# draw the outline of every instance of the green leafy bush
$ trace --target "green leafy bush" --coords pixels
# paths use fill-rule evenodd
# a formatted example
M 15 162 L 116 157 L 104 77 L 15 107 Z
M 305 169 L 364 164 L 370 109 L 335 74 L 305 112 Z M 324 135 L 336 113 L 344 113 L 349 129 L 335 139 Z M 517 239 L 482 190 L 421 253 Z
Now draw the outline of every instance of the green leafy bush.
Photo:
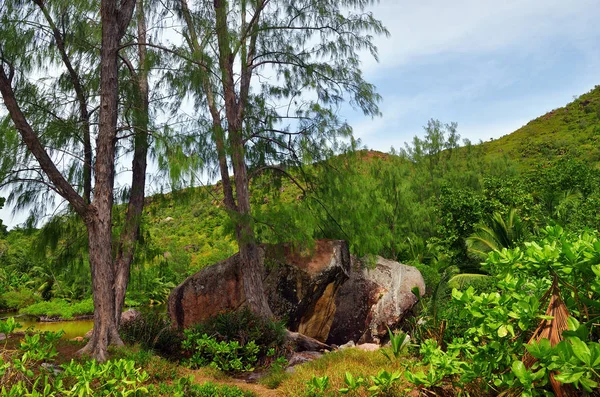
M 25 289 L 20 289 L 18 290 L 10 291 L 3 293 L 0 297 L 0 301 L 3 307 L 7 309 L 15 310 L 23 308 L 33 304 L 39 301 L 39 298 L 31 290 Z
M 222 341 L 227 342 L 236 341 L 243 346 L 252 341 L 258 346 L 259 350 L 257 353 L 258 361 L 260 362 L 268 359 L 275 358 L 283 353 L 285 346 L 286 339 L 285 335 L 286 330 L 283 322 L 270 320 L 257 315 L 248 309 L 246 308 L 233 312 L 226 312 L 218 315 L 192 327 L 189 332 L 200 337 L 204 334 L 214 337 L 218 341 Z
M 87 361 L 82 364 L 72 361 L 67 365 L 63 366 L 64 370 L 65 384 L 73 383 L 69 390 L 67 395 L 77 396 L 86 395 L 101 395 L 132 396 L 144 395 L 148 394 L 148 388 L 144 385 L 149 379 L 148 373 L 136 367 L 135 361 L 125 360 L 120 360 L 108 361 L 100 364 L 93 360 Z
M 150 389 L 145 385 L 149 379 L 148 374 L 137 367 L 135 361 L 122 359 L 110 361 L 100 364 L 92 360 L 81 363 L 71 360 L 70 364 L 63 364 L 61 368 L 51 363 L 54 357 L 58 354 L 55 347 L 56 342 L 60 339 L 62 333 L 46 332 L 42 334 L 26 334 L 17 350 L 3 351 L 0 355 L 0 397 L 27 396 L 76 396 L 80 397 L 101 395 L 112 396 L 139 396 L 148 394 Z M 7 322 L 3 328 L 14 328 Z
M 417 268 L 423 277 L 425 284 L 427 293 L 430 294 L 436 287 L 440 283 L 441 279 L 441 275 L 437 269 L 431 266 L 418 263 L 415 263 L 413 266 Z
M 142 313 L 132 320 L 122 323 L 119 332 L 122 339 L 125 343 L 132 344 L 138 343 L 144 349 L 153 351 L 165 357 L 176 357 L 180 353 L 180 349 L 182 338 L 181 333 L 171 326 L 171 322 L 165 314 L 161 314 L 151 311 Z
M 408 371 L 406 376 L 414 385 L 431 390 L 447 382 L 461 389 L 477 386 L 474 394 L 498 393 L 508 390 L 527 396 L 546 396 L 550 389 L 550 375 L 552 371 L 561 372 L 554 377 L 558 382 L 571 384 L 574 388 L 588 392 L 600 384 L 600 345 L 597 341 L 599 329 L 591 331 L 586 326 L 597 322 L 600 297 L 600 240 L 591 232 L 574 237 L 557 226 L 544 228 L 538 241 L 525 242 L 524 247 L 491 252 L 482 266 L 495 278 L 495 289 L 485 292 L 478 292 L 471 286 L 463 291 L 453 290 L 450 305 L 455 307 L 456 321 L 464 325 L 462 336 L 446 339 L 447 349 L 443 351 L 434 340 L 428 340 L 421 344 L 422 365 L 429 365 L 429 371 Z M 540 322 L 553 318 L 545 314 L 547 304 L 543 296 L 546 291 L 561 295 L 568 314 L 568 330 L 557 329 L 551 332 L 561 332 L 564 340 L 554 346 L 544 339 L 534 343 L 527 342 Z M 535 358 L 535 362 L 528 367 L 522 364 L 526 352 Z
M 214 337 L 210 337 L 206 334 L 201 335 L 189 329 L 184 331 L 184 339 L 182 343 L 182 348 L 192 354 L 187 363 L 193 368 L 208 366 L 224 371 L 235 372 L 245 372 L 254 370 L 254 366 L 257 361 L 257 355 L 259 348 L 254 341 L 250 341 L 242 345 L 237 341 L 217 341 Z
M 58 353 L 55 348 L 55 342 L 62 337 L 63 333 L 62 331 L 54 333 L 52 332 L 46 332 L 43 334 L 38 333 L 32 334 L 26 334 L 22 340 L 20 345 L 19 350 L 27 354 L 29 359 L 36 361 L 46 361 L 52 359 L 58 355 Z

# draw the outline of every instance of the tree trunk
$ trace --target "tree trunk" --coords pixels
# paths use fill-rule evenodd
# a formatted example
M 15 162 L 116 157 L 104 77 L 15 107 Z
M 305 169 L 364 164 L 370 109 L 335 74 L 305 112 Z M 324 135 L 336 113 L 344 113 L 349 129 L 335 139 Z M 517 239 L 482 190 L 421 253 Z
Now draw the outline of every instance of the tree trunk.
M 230 45 L 230 39 L 227 22 L 227 1 L 221 0 L 214 0 L 219 59 L 219 64 L 221 71 L 226 116 L 228 125 L 229 139 L 234 174 L 237 208 L 234 213 L 236 226 L 236 233 L 242 265 L 242 276 L 244 284 L 244 290 L 249 308 L 257 314 L 267 317 L 274 317 L 269 306 L 262 281 L 263 266 L 255 238 L 250 208 L 249 191 L 245 159 L 245 151 L 242 130 L 244 114 L 243 101 L 238 100 L 235 88 L 234 59 Z
M 114 0 L 102 0 L 101 7 L 102 37 L 100 72 L 100 103 L 98 136 L 96 146 L 95 181 L 94 195 L 87 221 L 90 264 L 91 268 L 94 304 L 94 328 L 91 340 L 78 352 L 89 354 L 98 361 L 105 361 L 107 357 L 107 348 L 109 344 L 123 345 L 118 333 L 118 324 L 115 314 L 115 269 L 112 256 L 112 208 L 114 201 L 113 190 L 114 186 L 114 169 L 118 107 L 118 53 L 120 41 L 129 23 L 136 0 L 123 0 L 119 8 Z
M 94 306 L 94 323 L 92 336 L 86 346 L 79 350 L 78 354 L 88 354 L 99 361 L 106 361 L 108 345 L 113 344 L 122 345 L 114 315 L 115 307 L 114 277 L 112 255 L 111 250 L 105 248 L 110 246 L 112 238 L 110 215 L 97 211 L 88 224 L 89 256 L 91 270 Z
M 100 102 L 98 136 L 96 144 L 95 183 L 93 200 L 90 204 L 90 185 L 91 143 L 89 137 L 89 115 L 87 111 L 85 93 L 67 55 L 62 36 L 54 24 L 42 1 L 36 1 L 49 22 L 63 60 L 69 72 L 77 94 L 84 128 L 84 197 L 81 197 L 56 166 L 18 105 L 12 85 L 16 70 L 10 63 L 0 64 L 0 93 L 13 122 L 27 147 L 53 185 L 56 192 L 68 201 L 85 223 L 88 233 L 89 256 L 92 280 L 94 305 L 94 331 L 90 340 L 80 353 L 90 353 L 96 360 L 103 361 L 107 359 L 107 348 L 109 344 L 122 344 L 118 332 L 118 321 L 116 316 L 115 271 L 112 254 L 112 219 L 113 193 L 118 105 L 118 58 L 119 44 L 131 19 L 136 0 L 121 0 L 118 7 L 116 0 L 102 0 L 100 8 L 102 29 L 102 43 L 100 63 Z M 143 205 L 143 188 L 145 172 L 145 154 L 142 161 L 134 165 L 134 175 L 140 175 L 140 169 L 144 170 L 142 177 L 134 178 L 132 185 L 141 186 L 141 201 Z M 128 266 L 127 277 L 119 276 L 123 301 L 128 277 Z M 145 144 L 135 145 L 141 149 L 134 157 L 139 158 L 142 151 L 147 149 L 147 140 Z M 131 211 L 133 220 L 140 220 L 135 211 Z M 140 193 L 138 189 L 134 195 L 138 203 Z M 137 227 L 136 232 L 128 234 L 137 240 Z M 132 258 L 132 254 L 123 257 Z
M 139 230 L 144 204 L 148 145 L 149 105 L 149 96 L 148 75 L 146 67 L 146 57 L 147 51 L 146 44 L 146 24 L 144 12 L 144 1 L 140 0 L 136 12 L 137 18 L 138 40 L 139 71 L 137 76 L 133 76 L 137 81 L 137 89 L 136 102 L 138 107 L 134 111 L 134 156 L 132 166 L 132 179 L 131 194 L 128 205 L 124 228 L 120 238 L 119 248 L 117 254 L 115 276 L 115 322 L 120 326 L 121 314 L 124 304 L 126 291 L 130 276 L 130 270 L 135 251 L 135 246 L 139 236 Z
M 241 132 L 230 132 L 232 148 L 232 161 L 233 165 L 237 200 L 236 234 L 242 266 L 242 276 L 247 304 L 252 311 L 262 316 L 272 318 L 273 314 L 269 306 L 262 281 L 263 269 L 263 262 L 255 238 L 251 213 L 249 191 L 243 144 L 241 138 Z

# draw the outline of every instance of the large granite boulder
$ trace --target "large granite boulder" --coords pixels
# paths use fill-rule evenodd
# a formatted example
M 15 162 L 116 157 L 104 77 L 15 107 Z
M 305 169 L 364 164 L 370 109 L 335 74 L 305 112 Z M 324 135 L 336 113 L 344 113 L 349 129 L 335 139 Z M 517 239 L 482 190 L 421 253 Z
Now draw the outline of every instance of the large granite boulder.
M 349 276 L 350 266 L 350 257 L 347 243 L 339 240 L 319 240 L 312 250 L 299 251 L 290 245 L 261 246 L 261 254 L 264 265 L 263 281 L 270 306 L 276 316 L 287 319 L 289 329 L 322 341 L 327 339 L 336 309 L 336 292 Z M 187 327 L 224 311 L 235 310 L 244 304 L 245 300 L 239 255 L 235 255 L 191 276 L 172 291 L 168 301 L 168 308 L 171 319 L 180 327 Z
M 422 276 L 416 268 L 378 257 L 374 268 L 361 268 L 356 260 L 353 260 L 352 269 L 350 277 L 338 291 L 335 302 L 337 308 L 327 341 L 330 344 L 341 345 L 351 340 L 358 343 L 378 342 L 387 335 L 387 327 L 393 329 L 398 327 L 408 312 L 419 299 L 412 293 L 413 287 L 418 287 L 421 296 L 425 294 L 425 284 Z

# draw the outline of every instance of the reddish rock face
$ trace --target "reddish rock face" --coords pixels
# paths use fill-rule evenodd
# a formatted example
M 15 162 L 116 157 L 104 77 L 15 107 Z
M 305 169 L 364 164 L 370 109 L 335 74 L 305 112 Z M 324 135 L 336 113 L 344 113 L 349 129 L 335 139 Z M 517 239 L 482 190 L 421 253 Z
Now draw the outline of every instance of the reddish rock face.
M 417 301 L 417 297 L 412 292 L 413 287 L 418 287 L 421 297 L 425 292 L 425 284 L 422 276 L 416 268 L 378 257 L 375 269 L 361 269 L 355 260 L 352 266 L 350 278 L 339 290 L 335 301 L 337 308 L 327 341 L 330 344 L 341 345 L 351 340 L 359 343 L 378 342 L 387 335 L 387 327 L 392 329 L 397 327 Z
M 379 258 L 376 267 L 371 270 L 362 269 L 357 264 L 352 266 L 347 243 L 335 240 L 322 240 L 316 242 L 314 250 L 299 252 L 288 245 L 267 246 L 261 247 L 264 266 L 263 282 L 270 306 L 276 316 L 287 320 L 288 329 L 330 344 L 343 344 L 350 340 L 361 343 L 376 342 L 387 335 L 387 327 L 396 328 L 418 299 L 410 290 L 417 286 L 422 296 L 425 292 L 425 285 L 422 277 L 416 268 Z M 190 277 L 172 291 L 168 303 L 169 316 L 178 327 L 188 327 L 224 311 L 236 310 L 245 303 L 245 299 L 239 259 L 237 254 L 224 261 L 206 268 Z
M 239 264 L 239 255 L 236 254 L 228 259 L 206 268 L 188 278 L 171 292 L 168 302 L 168 308 L 171 319 L 180 327 L 185 328 L 202 321 L 223 311 L 234 310 L 241 306 L 244 302 L 242 277 Z
M 335 296 L 338 289 L 348 277 L 350 266 L 350 258 L 347 243 L 336 240 L 321 240 L 316 243 L 313 251 L 299 252 L 288 245 L 268 246 L 262 247 L 265 268 L 263 278 L 266 292 L 271 308 L 276 316 L 288 319 L 288 328 L 293 331 L 299 330 L 306 335 L 322 341 L 326 340 L 335 310 Z M 168 309 L 172 320 L 180 327 L 187 327 L 224 311 L 237 309 L 244 304 L 245 298 L 238 254 L 194 274 L 173 290 L 169 298 Z

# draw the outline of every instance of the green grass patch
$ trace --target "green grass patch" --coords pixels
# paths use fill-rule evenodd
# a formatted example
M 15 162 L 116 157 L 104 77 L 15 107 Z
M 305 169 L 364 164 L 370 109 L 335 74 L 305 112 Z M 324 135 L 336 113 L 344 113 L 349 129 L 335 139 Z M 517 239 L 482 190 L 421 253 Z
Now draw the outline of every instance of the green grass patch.
M 363 377 L 367 382 L 371 382 L 371 376 L 376 376 L 382 370 L 393 372 L 398 371 L 402 374 L 407 366 L 415 361 L 408 355 L 403 355 L 397 360 L 388 360 L 380 351 L 368 352 L 356 348 L 352 348 L 325 354 L 322 358 L 296 367 L 291 376 L 283 381 L 278 389 L 286 396 L 308 396 L 308 385 L 313 377 L 320 378 L 327 376 L 329 378 L 328 387 L 324 395 L 339 395 L 338 390 L 347 386 L 344 380 L 346 372 L 350 372 L 353 377 Z M 405 388 L 409 387 L 408 382 L 402 377 L 397 383 L 389 396 L 400 396 Z M 369 392 L 367 387 L 363 387 L 355 392 L 354 396 L 370 396 L 373 392 Z M 390 356 L 392 356 L 391 350 L 387 347 Z
M 60 299 L 54 299 L 54 300 L 35 303 L 20 310 L 19 313 L 35 316 L 59 317 L 65 319 L 71 319 L 76 316 L 87 315 L 93 314 L 94 308 L 92 299 L 87 299 L 76 303 L 70 302 Z

